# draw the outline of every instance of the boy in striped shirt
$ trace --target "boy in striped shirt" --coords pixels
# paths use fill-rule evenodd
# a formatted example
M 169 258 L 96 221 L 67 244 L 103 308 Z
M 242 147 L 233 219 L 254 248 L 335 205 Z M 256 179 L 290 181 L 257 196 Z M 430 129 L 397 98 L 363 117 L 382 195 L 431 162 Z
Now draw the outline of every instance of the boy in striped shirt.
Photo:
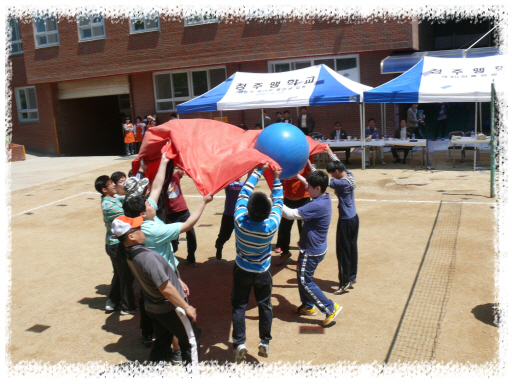
M 240 363 L 247 353 L 245 327 L 245 313 L 252 287 L 259 309 L 259 335 L 261 340 L 258 355 L 264 357 L 268 357 L 269 345 L 271 338 L 272 312 L 271 296 L 272 288 L 272 275 L 270 270 L 271 252 L 271 242 L 278 229 L 281 218 L 281 212 L 283 204 L 283 189 L 279 178 L 281 171 L 275 170 L 272 193 L 273 206 L 263 192 L 253 192 L 256 185 L 268 166 L 268 162 L 254 172 L 246 182 L 240 193 L 236 204 L 234 216 L 237 254 L 233 273 L 232 310 L 233 329 L 232 336 L 236 362 Z

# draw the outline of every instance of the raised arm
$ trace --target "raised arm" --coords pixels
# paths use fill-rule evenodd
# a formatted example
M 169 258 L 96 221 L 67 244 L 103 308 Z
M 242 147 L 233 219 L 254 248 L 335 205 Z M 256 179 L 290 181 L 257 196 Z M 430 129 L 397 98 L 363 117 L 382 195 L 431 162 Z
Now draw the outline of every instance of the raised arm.
M 165 180 L 165 176 L 167 165 L 169 162 L 169 160 L 164 153 L 161 158 L 160 165 L 154 180 L 153 181 L 150 196 L 157 203 Z
M 206 205 L 207 204 L 213 200 L 212 196 L 208 194 L 208 195 L 204 196 L 200 204 L 194 211 L 186 221 L 186 222 L 182 224 L 181 228 L 180 233 L 186 232 L 193 228 L 194 225 L 196 224 L 200 217 Z
M 235 206 L 235 220 L 236 220 L 247 213 L 247 206 L 249 197 L 252 195 L 255 186 L 263 174 L 263 173 L 268 167 L 269 163 L 267 162 L 266 164 L 261 166 L 251 174 L 251 175 L 245 183 L 239 194 L 239 196 Z

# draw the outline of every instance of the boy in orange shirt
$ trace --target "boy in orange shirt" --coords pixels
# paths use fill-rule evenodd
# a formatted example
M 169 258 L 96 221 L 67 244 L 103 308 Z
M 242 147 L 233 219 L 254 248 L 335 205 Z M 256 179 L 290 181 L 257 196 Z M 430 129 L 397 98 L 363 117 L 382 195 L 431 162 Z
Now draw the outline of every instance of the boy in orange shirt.
M 134 141 L 135 143 L 134 129 L 133 125 L 130 121 L 130 117 L 128 116 L 127 115 L 125 125 L 124 123 L 123 128 L 125 132 L 125 140 L 124 138 L 126 155 L 128 156 L 134 154 Z

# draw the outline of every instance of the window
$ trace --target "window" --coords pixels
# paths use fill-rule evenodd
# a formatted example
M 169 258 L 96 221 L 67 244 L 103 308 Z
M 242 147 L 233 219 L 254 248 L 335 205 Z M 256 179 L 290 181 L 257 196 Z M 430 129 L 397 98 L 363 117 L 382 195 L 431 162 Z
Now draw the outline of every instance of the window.
M 218 18 L 216 12 L 214 11 L 209 11 L 202 14 L 195 13 L 191 15 L 186 16 L 185 19 L 185 26 L 190 26 L 203 24 L 216 23 L 218 22 Z
M 79 41 L 85 41 L 98 39 L 105 38 L 105 31 L 104 20 L 103 15 L 99 14 L 93 14 L 91 15 L 82 15 L 78 16 Z
M 160 29 L 159 20 L 159 15 L 155 13 L 145 14 L 141 12 L 132 14 L 130 18 L 130 23 L 131 33 L 139 33 L 149 31 L 154 31 Z
M 30 87 L 16 88 L 15 91 L 18 113 L 18 117 L 20 122 L 33 122 L 39 120 L 38 113 L 35 86 Z
M 57 19 L 55 15 L 49 17 L 47 13 L 42 15 L 38 15 L 33 18 L 36 44 L 36 48 L 57 45 L 59 44 L 59 40 L 57 26 Z
M 323 64 L 340 74 L 354 81 L 359 82 L 359 69 L 358 62 L 359 58 L 358 55 L 345 55 L 343 56 L 336 56 L 313 58 L 282 61 L 269 62 L 269 72 L 283 72 L 305 68 L 310 66 Z
M 9 28 L 11 33 L 11 37 L 9 39 L 9 54 L 14 55 L 23 53 L 21 37 L 20 33 L 18 20 L 15 18 L 9 18 Z
M 180 71 L 154 74 L 154 86 L 155 94 L 156 112 L 167 112 L 176 111 L 177 105 L 201 95 L 214 88 L 226 80 L 226 71 L 224 67 L 221 68 L 213 68 L 204 70 L 198 70 Z

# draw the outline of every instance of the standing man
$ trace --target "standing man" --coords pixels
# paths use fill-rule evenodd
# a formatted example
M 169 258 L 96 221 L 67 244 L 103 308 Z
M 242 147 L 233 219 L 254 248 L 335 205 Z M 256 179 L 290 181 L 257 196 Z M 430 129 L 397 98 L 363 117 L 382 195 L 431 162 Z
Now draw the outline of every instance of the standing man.
M 185 299 L 186 295 L 180 280 L 176 273 L 162 256 L 156 252 L 145 247 L 145 236 L 141 228 L 143 221 L 143 217 L 129 218 L 125 216 L 120 216 L 113 221 L 112 228 L 113 232 L 126 248 L 128 265 L 139 284 L 144 296 L 145 309 L 152 322 L 155 335 L 155 341 L 149 357 L 149 361 L 158 363 L 167 361 L 170 353 L 172 340 L 174 336 L 178 339 L 184 364 L 197 365 L 199 360 L 199 334 L 196 325 L 196 311 Z
M 293 120 L 290 116 L 290 112 L 287 110 L 286 109 L 283 113 L 283 117 L 282 122 L 290 124 L 293 124 Z
M 269 343 L 271 339 L 272 311 L 271 294 L 272 290 L 272 275 L 270 270 L 271 252 L 271 241 L 278 229 L 281 218 L 281 212 L 283 204 L 283 189 L 279 178 L 281 171 L 275 170 L 272 193 L 273 205 L 271 205 L 267 195 L 261 192 L 253 192 L 256 185 L 268 166 L 268 162 L 255 171 L 251 175 L 240 192 L 235 211 L 236 258 L 233 273 L 233 285 L 231 302 L 233 307 L 232 314 L 233 328 L 232 335 L 235 352 L 235 360 L 238 364 L 244 359 L 247 353 L 246 340 L 245 313 L 251 290 L 253 289 L 259 312 L 259 333 L 260 341 L 258 355 L 264 357 L 268 357 L 269 349 Z
M 375 126 L 375 119 L 371 117 L 368 121 L 368 125 L 365 130 L 365 137 L 370 137 L 378 140 L 380 137 L 380 132 Z M 378 146 L 374 147 L 370 146 L 365 146 L 365 154 L 366 166 L 370 165 L 369 164 L 369 150 L 376 150 L 380 159 L 381 164 L 385 165 L 386 164 L 383 157 L 383 148 Z
M 307 137 L 314 130 L 316 123 L 312 115 L 312 114 L 307 112 L 307 107 L 304 106 L 300 108 L 300 114 L 298 118 L 297 125 L 297 126 Z
M 106 228 L 105 246 L 106 252 L 110 257 L 114 273 L 111 283 L 111 287 L 107 299 L 105 310 L 107 312 L 112 312 L 120 307 L 121 311 L 121 315 L 127 315 L 135 312 L 136 308 L 134 300 L 133 283 L 133 277 L 126 262 L 126 259 L 119 248 L 119 241 L 112 231 L 112 223 L 115 218 L 124 214 L 122 206 L 125 196 L 121 196 L 116 193 L 116 184 L 108 175 L 104 175 L 97 178 L 95 182 L 95 188 L 101 195 L 101 207 L 103 216 L 103 220 Z
M 412 107 L 408 109 L 407 114 L 407 127 L 409 127 L 416 136 L 417 139 L 423 139 L 423 136 L 420 129 L 419 128 L 419 124 L 423 124 L 423 120 L 425 119 L 425 115 L 419 116 L 418 115 L 418 105 L 419 104 L 415 103 L 410 106 Z
M 445 137 L 448 115 L 449 106 L 448 104 L 443 102 L 444 103 L 439 103 L 437 107 L 437 120 L 436 129 L 433 141 L 437 140 L 439 129 L 442 125 L 441 137 L 441 141 L 442 139 L 444 142 Z
M 277 111 L 279 112 L 276 112 L 276 118 L 275 123 L 279 123 L 283 121 L 283 118 L 281 112 Z
M 130 120 L 130 116 L 126 116 L 125 123 L 124 125 L 123 123 L 123 127 L 125 134 L 125 140 L 124 138 L 126 155 L 128 156 L 134 154 L 134 144 L 135 142 L 134 127 Z
M 345 130 L 341 129 L 341 122 L 337 121 L 334 125 L 336 129 L 331 132 L 331 140 L 334 140 L 337 136 L 338 138 L 339 139 L 347 139 L 347 134 Z M 350 147 L 347 148 L 342 150 L 340 150 L 345 152 L 345 163 L 350 165 L 351 164 L 349 160 L 351 151 Z
M 359 226 L 359 219 L 356 211 L 354 193 L 356 186 L 353 174 L 345 168 L 344 164 L 334 155 L 328 146 L 326 150 L 332 160 L 327 166 L 327 171 L 332 177 L 329 181 L 329 186 L 334 189 L 339 201 L 338 207 L 339 211 L 339 216 L 336 235 L 336 252 L 338 263 L 339 289 L 334 292 L 334 294 L 341 294 L 353 286 L 356 282 L 358 262 L 358 255 L 357 242 Z
M 263 116 L 264 114 L 263 122 L 261 118 L 259 119 L 259 123 L 262 128 L 267 128 L 268 126 L 272 124 L 270 116 L 267 115 L 266 110 L 263 110 Z

